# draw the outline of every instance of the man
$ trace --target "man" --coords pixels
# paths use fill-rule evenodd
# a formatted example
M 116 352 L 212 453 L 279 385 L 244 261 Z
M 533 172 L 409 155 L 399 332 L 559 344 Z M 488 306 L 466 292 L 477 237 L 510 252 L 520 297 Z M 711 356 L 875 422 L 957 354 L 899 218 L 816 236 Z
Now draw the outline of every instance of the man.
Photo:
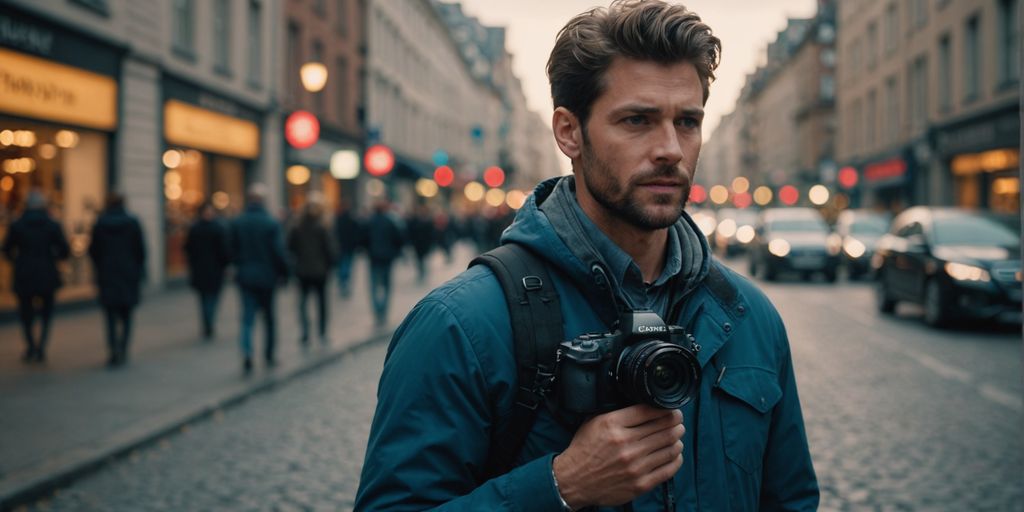
M 390 202 L 382 198 L 374 204 L 374 212 L 367 222 L 365 233 L 366 237 L 366 249 L 370 267 L 370 292 L 376 327 L 381 327 L 386 324 L 391 292 L 391 274 L 394 260 L 399 257 L 404 242 L 403 227 L 390 210 Z
M 264 359 L 267 367 L 275 367 L 275 339 L 276 335 L 274 301 L 275 287 L 288 276 L 288 266 L 281 226 L 265 209 L 266 186 L 255 182 L 248 191 L 246 209 L 231 225 L 231 250 L 236 268 L 236 278 L 242 298 L 242 309 L 240 342 L 243 358 L 243 372 L 248 375 L 253 369 L 252 332 L 257 312 L 262 311 L 265 329 Z
M 697 355 L 704 376 L 694 399 L 676 411 L 635 404 L 570 425 L 542 406 L 512 471 L 491 478 L 488 463 L 492 445 L 510 420 L 518 387 L 507 305 L 496 277 L 484 266 L 475 266 L 421 300 L 393 336 L 379 386 L 378 401 L 355 508 L 361 510 L 419 510 L 443 505 L 456 510 L 573 510 L 631 504 L 633 510 L 814 510 L 818 502 L 818 490 L 808 450 L 785 329 L 775 309 L 760 291 L 713 259 L 705 239 L 682 208 L 688 196 L 700 147 L 703 110 L 721 45 L 695 13 L 660 1 L 623 1 L 576 16 L 560 33 L 547 66 L 556 110 L 551 121 L 557 144 L 573 162 L 573 176 L 541 182 L 502 239 L 523 245 L 545 260 L 560 298 L 564 338 L 611 331 L 615 310 L 653 310 L 671 324 L 687 327 L 701 347 Z
M 109 354 L 108 367 L 124 366 L 127 360 L 132 324 L 133 311 L 140 301 L 140 286 L 145 274 L 145 263 L 146 253 L 141 225 L 138 220 L 126 211 L 124 195 L 115 192 L 108 196 L 106 209 L 98 218 L 93 228 L 88 252 L 94 264 L 97 285 L 99 290 L 99 301 L 106 315 Z
M 318 306 L 318 333 L 321 344 L 325 345 L 329 343 L 327 330 L 328 318 L 328 299 L 326 293 L 327 276 L 336 257 L 336 251 L 333 240 L 323 218 L 323 200 L 320 192 L 313 192 L 310 196 L 295 226 L 289 231 L 287 244 L 295 266 L 295 271 L 300 287 L 298 308 L 301 331 L 300 341 L 305 348 L 309 346 L 309 323 L 307 311 L 307 300 L 310 293 L 315 293 Z
M 343 199 L 334 221 L 334 234 L 338 249 L 338 263 L 337 274 L 340 294 L 344 298 L 348 298 L 351 291 L 350 287 L 352 270 L 355 252 L 359 247 L 363 236 L 361 223 L 346 200 Z
M 212 203 L 204 202 L 200 207 L 200 217 L 189 229 L 184 247 L 189 267 L 190 285 L 197 293 L 199 297 L 202 326 L 202 333 L 204 340 L 209 341 L 213 339 L 216 321 L 216 313 L 223 284 L 226 267 L 230 261 L 227 230 L 220 220 Z
M 56 263 L 69 257 L 70 249 L 60 225 L 49 216 L 46 207 L 46 199 L 40 191 L 31 191 L 28 196 L 25 210 L 21 217 L 11 225 L 3 244 L 2 251 L 14 264 L 14 289 L 18 303 L 18 309 L 26 345 L 23 362 L 44 362 L 50 324 L 54 303 L 55 293 L 62 283 Z M 40 320 L 40 331 L 38 337 L 34 336 L 37 313 Z
M 435 243 L 437 243 L 433 217 L 428 206 L 421 202 L 415 206 L 413 211 L 406 220 L 406 228 L 409 242 L 415 254 L 417 274 L 417 284 L 422 285 L 427 281 L 428 256 Z

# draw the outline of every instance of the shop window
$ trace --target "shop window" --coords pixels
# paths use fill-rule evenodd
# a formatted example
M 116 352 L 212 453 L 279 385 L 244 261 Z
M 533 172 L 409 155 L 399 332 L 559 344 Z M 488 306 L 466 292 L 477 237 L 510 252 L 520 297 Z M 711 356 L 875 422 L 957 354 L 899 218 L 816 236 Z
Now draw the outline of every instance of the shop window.
M 247 59 L 248 63 L 247 67 L 248 71 L 248 82 L 251 87 L 259 87 L 261 84 L 262 64 L 261 60 L 262 28 L 262 7 L 259 0 L 250 0 L 248 14 L 248 31 L 247 35 L 248 41 L 247 49 L 248 55 Z
M 71 257 L 59 266 L 63 284 L 58 293 L 58 300 L 83 299 L 94 296 L 92 269 L 87 253 L 92 226 L 105 201 L 107 177 L 109 137 L 103 133 L 39 123 L 26 122 L 0 117 L 0 239 L 6 238 L 9 225 L 21 215 L 29 190 L 38 189 L 47 197 L 50 214 L 63 228 L 71 248 Z M 0 309 L 8 310 L 14 307 L 12 284 L 14 270 L 7 258 L 0 258 Z
M 173 50 L 179 54 L 189 58 L 194 58 L 194 6 L 192 0 L 173 0 L 172 25 L 172 44 Z
M 1021 31 L 1019 17 L 1019 0 L 999 0 L 999 39 L 998 43 L 999 61 L 999 81 L 1001 88 L 1015 84 L 1019 78 L 1020 72 L 1020 35 Z
M 205 154 L 194 149 L 170 148 L 163 154 L 164 174 L 164 216 L 165 266 L 166 276 L 172 279 L 184 276 L 187 271 L 187 262 L 184 250 L 184 245 L 189 227 L 195 222 L 200 208 L 204 202 L 210 201 L 223 219 L 231 218 L 240 213 L 244 206 L 245 170 L 244 162 L 238 159 Z

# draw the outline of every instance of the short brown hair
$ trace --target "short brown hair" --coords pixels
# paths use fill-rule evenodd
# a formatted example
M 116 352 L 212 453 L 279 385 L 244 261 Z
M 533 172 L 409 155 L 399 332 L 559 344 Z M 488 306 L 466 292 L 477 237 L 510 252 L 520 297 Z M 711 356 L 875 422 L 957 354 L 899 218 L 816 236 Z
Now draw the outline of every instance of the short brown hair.
M 710 82 L 714 79 L 714 71 L 718 66 L 721 50 L 721 42 L 697 14 L 680 5 L 672 5 L 660 0 L 616 0 L 607 8 L 596 8 L 578 15 L 568 22 L 559 33 L 547 65 L 554 106 L 569 109 L 585 127 L 593 103 L 605 89 L 604 76 L 615 57 L 620 57 L 669 64 L 686 61 L 694 64 L 702 85 L 704 103 L 708 100 Z

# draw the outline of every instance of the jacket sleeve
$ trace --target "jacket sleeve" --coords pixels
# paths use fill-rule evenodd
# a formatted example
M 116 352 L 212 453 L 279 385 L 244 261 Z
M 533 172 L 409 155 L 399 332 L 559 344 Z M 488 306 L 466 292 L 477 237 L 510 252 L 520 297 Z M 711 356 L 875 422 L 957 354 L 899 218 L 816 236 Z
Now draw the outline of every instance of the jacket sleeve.
M 779 371 L 779 383 L 782 390 L 782 398 L 774 410 L 770 430 L 768 444 L 763 466 L 760 511 L 817 511 L 819 500 L 819 490 L 809 450 L 787 337 L 783 327 L 781 336 L 784 343 L 784 350 Z
M 390 511 L 422 510 L 561 511 L 551 472 L 552 453 L 536 459 L 489 481 L 483 478 L 499 390 L 487 383 L 494 370 L 481 362 L 480 343 L 495 343 L 495 339 L 481 340 L 466 332 L 449 307 L 429 297 L 416 307 L 395 334 L 386 359 L 378 390 L 378 403 L 369 438 L 355 509 L 361 511 L 385 510 Z

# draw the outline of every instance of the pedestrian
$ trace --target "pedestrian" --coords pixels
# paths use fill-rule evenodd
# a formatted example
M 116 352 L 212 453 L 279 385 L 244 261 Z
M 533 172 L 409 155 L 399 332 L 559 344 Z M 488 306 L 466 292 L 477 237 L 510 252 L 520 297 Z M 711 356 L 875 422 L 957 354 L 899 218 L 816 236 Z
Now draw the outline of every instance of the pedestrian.
M 363 227 L 347 201 L 342 201 L 334 221 L 334 236 L 338 249 L 338 261 L 337 274 L 340 294 L 344 298 L 349 297 L 351 292 L 351 277 L 355 253 L 358 248 L 363 237 Z
M 390 210 L 391 206 L 389 200 L 381 199 L 374 204 L 374 212 L 367 222 L 366 231 L 366 248 L 370 266 L 370 292 L 376 327 L 381 327 L 386 324 L 391 292 L 391 277 L 394 260 L 400 255 L 403 245 L 403 227 Z
M 449 213 L 443 210 L 439 210 L 434 217 L 434 230 L 436 234 L 437 243 L 444 253 L 446 265 L 450 265 L 453 261 L 453 246 L 457 239 L 457 234 L 455 224 Z
M 39 190 L 33 190 L 28 195 L 24 212 L 19 219 L 11 224 L 2 246 L 3 253 L 13 263 L 14 277 L 13 289 L 17 298 L 19 316 L 27 349 L 21 359 L 25 362 L 46 362 L 46 349 L 56 290 L 62 285 L 57 263 L 70 257 L 70 249 L 61 226 L 48 214 L 45 196 Z M 40 324 L 39 335 L 34 335 L 37 316 Z
M 406 231 L 415 256 L 417 275 L 417 283 L 421 285 L 427 281 L 427 259 L 432 248 L 437 242 L 434 221 L 426 204 L 421 203 L 416 206 L 406 222 Z
M 516 295 L 539 287 L 557 293 L 562 340 L 578 339 L 578 351 L 592 350 L 570 362 L 551 353 L 536 354 L 557 371 L 565 365 L 579 373 L 530 373 L 536 381 L 519 382 L 519 351 L 513 346 L 510 307 L 496 275 L 486 265 L 475 265 L 421 300 L 399 327 L 386 355 L 355 508 L 362 511 L 437 508 L 468 510 L 568 510 L 620 506 L 628 510 L 815 510 L 819 492 L 809 453 L 785 328 L 775 308 L 757 287 L 716 260 L 693 220 L 683 211 L 700 153 L 702 113 L 720 53 L 720 41 L 694 12 L 660 0 L 618 0 L 575 16 L 559 33 L 547 67 L 555 109 L 551 122 L 557 146 L 572 162 L 573 174 L 541 182 L 501 239 L 537 256 L 551 279 L 524 279 Z M 648 347 L 644 337 L 668 336 L 666 324 L 685 330 L 696 341 L 686 344 L 703 377 L 691 380 L 695 394 L 684 405 L 661 408 L 627 397 L 674 390 L 683 380 L 666 380 L 683 367 L 630 365 L 617 369 L 615 356 L 626 350 L 582 335 L 596 333 L 599 340 L 623 339 L 618 327 L 636 335 L 634 347 Z M 510 421 L 532 404 L 536 415 L 512 455 L 512 469 L 495 471 L 491 461 L 503 454 Z M 650 375 L 626 389 L 609 373 Z M 622 323 L 640 314 L 665 319 L 662 325 Z M 586 354 L 610 357 L 600 364 L 590 364 Z M 593 407 L 597 402 L 620 404 L 606 412 Z M 571 415 L 575 411 L 594 411 L 592 415 Z
M 265 207 L 266 186 L 261 183 L 254 183 L 248 189 L 245 210 L 230 225 L 231 252 L 236 269 L 235 278 L 240 291 L 242 306 L 240 341 L 244 374 L 250 374 L 253 368 L 253 355 L 252 332 L 257 314 L 262 313 L 265 330 L 264 351 L 264 360 L 268 369 L 275 366 L 276 317 L 274 300 L 276 287 L 288 278 L 289 271 L 281 226 L 269 213 Z
M 126 364 L 131 337 L 133 312 L 140 300 L 140 286 L 145 274 L 146 253 L 142 229 L 138 220 L 127 212 L 124 195 L 113 191 L 107 198 L 106 208 L 93 225 L 89 253 L 94 265 L 99 295 L 99 301 L 105 312 L 109 353 L 108 367 L 116 367 Z
M 322 198 L 312 195 L 305 205 L 295 226 L 289 231 L 287 244 L 294 263 L 295 273 L 300 285 L 299 304 L 298 302 L 301 333 L 300 341 L 304 347 L 309 345 L 309 324 L 306 305 L 310 293 L 316 293 L 318 308 L 318 333 L 321 344 L 326 345 L 329 341 L 327 332 L 328 318 L 328 301 L 326 291 L 327 276 L 336 258 L 335 244 L 323 219 L 324 212 Z
M 216 322 L 216 314 L 227 266 L 230 262 L 227 229 L 219 218 L 216 210 L 212 203 L 207 201 L 200 206 L 198 219 L 188 230 L 184 249 L 188 260 L 190 285 L 196 292 L 199 299 L 203 338 L 208 341 L 213 339 Z

